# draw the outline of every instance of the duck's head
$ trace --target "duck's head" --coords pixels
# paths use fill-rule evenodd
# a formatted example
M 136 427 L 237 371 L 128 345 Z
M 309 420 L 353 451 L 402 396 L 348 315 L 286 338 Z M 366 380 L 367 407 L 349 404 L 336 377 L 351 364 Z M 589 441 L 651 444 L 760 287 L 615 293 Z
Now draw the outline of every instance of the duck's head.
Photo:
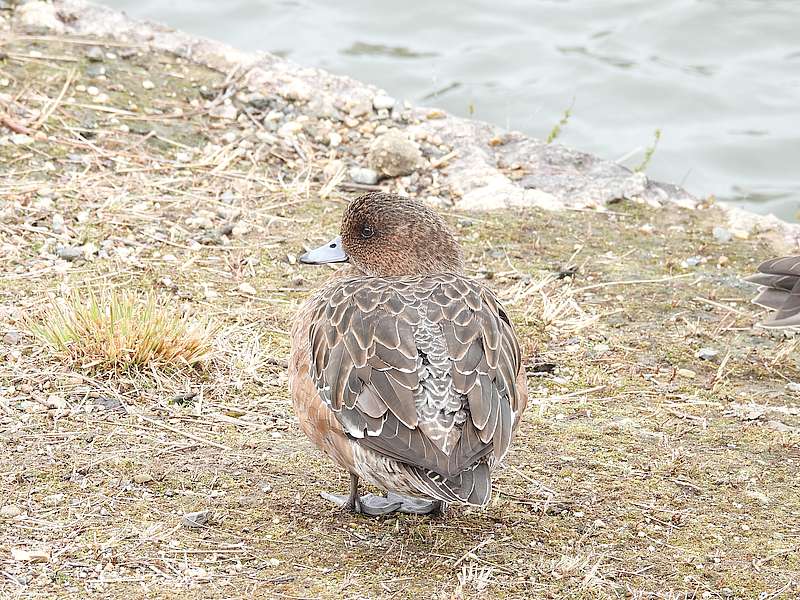
M 343 216 L 340 234 L 328 243 L 301 256 L 300 261 L 306 264 L 319 264 L 349 261 L 360 272 L 373 276 L 421 275 L 444 272 L 462 272 L 464 267 L 462 252 L 449 227 L 441 216 L 421 202 L 393 194 L 375 192 L 362 195 L 350 203 Z

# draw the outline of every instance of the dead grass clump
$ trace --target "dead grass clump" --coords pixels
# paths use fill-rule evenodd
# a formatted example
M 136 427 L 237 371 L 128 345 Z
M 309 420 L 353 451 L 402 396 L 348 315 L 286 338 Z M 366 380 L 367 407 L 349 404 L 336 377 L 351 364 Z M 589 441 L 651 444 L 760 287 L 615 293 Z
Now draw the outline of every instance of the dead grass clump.
M 32 334 L 64 359 L 79 363 L 82 369 L 93 368 L 119 370 L 145 366 L 165 369 L 204 366 L 212 356 L 216 327 L 208 322 L 191 322 L 186 315 L 181 315 L 159 302 L 153 294 L 140 296 L 130 292 L 115 290 L 106 290 L 99 293 L 91 292 L 84 294 L 73 292 L 55 302 L 35 321 L 28 323 Z

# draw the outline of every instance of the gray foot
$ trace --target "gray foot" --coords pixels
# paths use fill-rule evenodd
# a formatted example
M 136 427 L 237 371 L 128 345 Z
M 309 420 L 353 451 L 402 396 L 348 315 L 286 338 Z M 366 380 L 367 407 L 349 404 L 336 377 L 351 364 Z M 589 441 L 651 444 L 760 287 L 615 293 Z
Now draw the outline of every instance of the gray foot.
M 364 514 L 372 516 L 384 516 L 395 512 L 418 515 L 438 515 L 443 513 L 443 504 L 439 501 L 431 501 L 410 497 L 389 492 L 385 498 L 370 493 L 352 500 L 350 495 L 335 495 L 324 492 L 320 494 L 325 499 L 331 501 L 344 510 L 360 514 Z

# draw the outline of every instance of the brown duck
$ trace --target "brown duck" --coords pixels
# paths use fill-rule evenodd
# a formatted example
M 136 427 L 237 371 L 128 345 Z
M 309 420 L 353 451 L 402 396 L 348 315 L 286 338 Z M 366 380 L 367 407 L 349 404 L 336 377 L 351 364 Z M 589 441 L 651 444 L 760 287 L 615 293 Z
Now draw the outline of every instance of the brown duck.
M 301 427 L 314 444 L 351 475 L 349 495 L 322 494 L 348 511 L 377 515 L 397 511 L 419 514 L 440 512 L 447 501 L 482 506 L 491 498 L 491 474 L 507 453 L 527 402 L 527 387 L 518 344 L 510 318 L 491 291 L 465 274 L 462 252 L 443 218 L 420 202 L 390 194 L 370 193 L 354 199 L 344 213 L 340 236 L 299 258 L 306 265 L 350 261 L 305 302 L 294 321 L 289 372 L 290 391 Z M 386 497 L 358 494 L 359 479 L 388 492 Z
M 745 281 L 759 285 L 759 293 L 753 300 L 754 304 L 776 311 L 768 320 L 759 325 L 768 328 L 795 328 L 800 327 L 800 256 L 788 256 L 768 260 L 760 264 L 757 269 L 758 273 L 745 278 Z

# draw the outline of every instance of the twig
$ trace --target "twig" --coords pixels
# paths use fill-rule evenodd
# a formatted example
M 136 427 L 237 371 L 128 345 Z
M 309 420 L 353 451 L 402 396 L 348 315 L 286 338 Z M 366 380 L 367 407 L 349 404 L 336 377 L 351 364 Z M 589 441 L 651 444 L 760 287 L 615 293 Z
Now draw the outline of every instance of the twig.
M 591 285 L 571 290 L 573 294 L 599 288 L 618 285 L 648 284 L 653 283 L 660 283 L 693 276 L 692 272 L 678 275 L 655 279 L 629 280 L 606 282 Z
M 188 438 L 200 443 L 212 446 L 225 451 L 232 451 L 232 449 L 228 447 L 218 443 L 179 429 L 157 420 L 141 415 L 136 415 L 142 420 L 156 426 Z

